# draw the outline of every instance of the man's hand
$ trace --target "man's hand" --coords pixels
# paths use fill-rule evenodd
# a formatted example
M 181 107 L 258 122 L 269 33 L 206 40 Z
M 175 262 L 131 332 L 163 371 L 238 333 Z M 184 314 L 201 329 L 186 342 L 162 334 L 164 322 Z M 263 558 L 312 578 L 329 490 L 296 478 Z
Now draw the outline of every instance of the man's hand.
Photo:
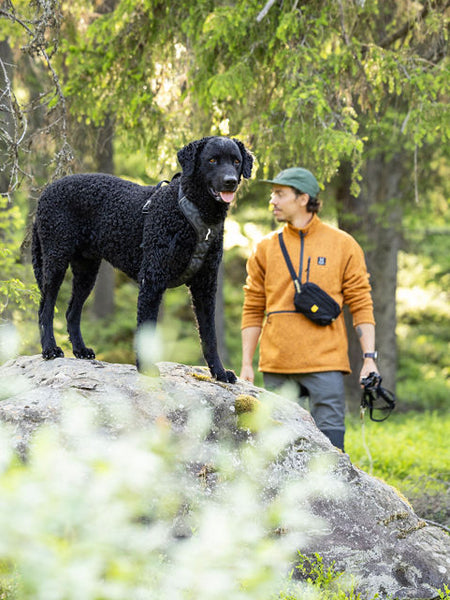
M 240 377 L 242 379 L 248 381 L 252 383 L 254 382 L 254 371 L 252 366 L 248 365 L 244 366 L 242 366 Z
M 369 358 L 364 359 L 364 360 L 359 379 L 360 382 L 364 379 L 369 376 L 370 373 L 374 372 L 378 374 L 379 375 L 380 374 L 374 359 L 370 358 Z M 365 387 L 362 385 L 361 383 L 361 387 Z

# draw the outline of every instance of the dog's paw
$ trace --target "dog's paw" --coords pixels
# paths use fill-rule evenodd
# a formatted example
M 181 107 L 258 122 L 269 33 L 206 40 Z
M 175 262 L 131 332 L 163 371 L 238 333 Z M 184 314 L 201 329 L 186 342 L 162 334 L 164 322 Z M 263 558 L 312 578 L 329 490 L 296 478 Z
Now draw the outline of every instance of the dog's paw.
M 236 383 L 237 379 L 237 377 L 233 371 L 229 370 L 226 371 L 227 377 L 227 381 L 232 384 Z
M 50 348 L 42 351 L 42 356 L 44 360 L 51 360 L 56 358 L 60 358 L 64 357 L 64 353 L 60 347 L 55 346 L 55 347 Z
M 90 348 L 85 347 L 80 349 L 75 350 L 74 348 L 73 352 L 74 356 L 79 359 L 95 359 L 95 352 Z
M 150 363 L 136 359 L 136 367 L 138 372 L 142 375 L 152 377 L 159 377 L 160 372 L 156 364 Z
M 237 380 L 237 378 L 234 372 L 230 370 L 223 370 L 217 373 L 213 373 L 213 375 L 217 380 L 222 382 L 234 384 Z

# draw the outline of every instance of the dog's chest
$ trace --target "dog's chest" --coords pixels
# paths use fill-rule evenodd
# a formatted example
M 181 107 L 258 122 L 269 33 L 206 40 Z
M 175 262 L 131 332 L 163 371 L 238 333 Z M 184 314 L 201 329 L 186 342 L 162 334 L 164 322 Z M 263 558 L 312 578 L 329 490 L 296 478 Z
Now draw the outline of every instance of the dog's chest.
M 147 263 L 157 263 L 163 268 L 181 272 L 186 267 L 189 262 L 196 245 L 197 236 L 192 227 L 181 214 L 176 216 L 172 215 L 171 218 L 164 221 L 156 218 L 151 220 L 151 213 L 145 224 L 144 229 L 142 249 L 143 249 L 143 261 Z

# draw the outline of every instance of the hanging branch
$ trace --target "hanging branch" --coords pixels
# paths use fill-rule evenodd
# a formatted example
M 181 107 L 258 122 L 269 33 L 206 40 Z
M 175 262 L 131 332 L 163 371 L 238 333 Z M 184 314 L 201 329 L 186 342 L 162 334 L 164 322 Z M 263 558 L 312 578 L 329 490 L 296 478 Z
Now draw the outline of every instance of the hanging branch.
M 11 76 L 7 70 L 15 65 L 6 65 L 0 58 L 0 76 L 3 76 L 3 87 L 0 91 L 0 112 L 6 117 L 0 120 L 0 138 L 4 144 L 8 158 L 2 169 L 9 169 L 9 184 L 7 190 L 0 190 L 1 194 L 8 197 L 20 186 L 21 176 L 32 177 L 25 173 L 21 165 L 21 152 L 28 152 L 34 138 L 40 135 L 48 135 L 57 129 L 61 143 L 51 162 L 53 166 L 53 178 L 57 178 L 70 170 L 73 154 L 69 142 L 67 105 L 60 81 L 51 59 L 57 51 L 61 19 L 60 0 L 38 0 L 34 5 L 38 9 L 33 19 L 17 14 L 11 0 L 6 0 L 0 9 L 0 18 L 6 18 L 24 31 L 27 37 L 27 42 L 20 50 L 34 59 L 38 58 L 44 61 L 51 78 L 53 93 L 46 92 L 40 96 L 39 106 L 46 106 L 50 122 L 43 129 L 28 133 L 26 113 L 35 110 L 36 106 L 22 106 L 14 94 Z
M 19 175 L 24 174 L 19 165 L 19 151 L 25 139 L 27 131 L 27 120 L 13 91 L 7 67 L 0 57 L 0 72 L 3 77 L 3 88 L 0 92 L 0 111 L 4 116 L 0 121 L 0 139 L 6 149 L 6 160 L 0 165 L 0 169 L 3 173 L 9 170 L 9 181 L 7 190 L 0 190 L 1 195 L 6 196 L 10 202 L 11 195 L 19 185 Z
M 264 7 L 260 12 L 257 17 L 256 20 L 258 23 L 262 21 L 269 11 L 271 7 L 275 4 L 276 0 L 269 0 Z

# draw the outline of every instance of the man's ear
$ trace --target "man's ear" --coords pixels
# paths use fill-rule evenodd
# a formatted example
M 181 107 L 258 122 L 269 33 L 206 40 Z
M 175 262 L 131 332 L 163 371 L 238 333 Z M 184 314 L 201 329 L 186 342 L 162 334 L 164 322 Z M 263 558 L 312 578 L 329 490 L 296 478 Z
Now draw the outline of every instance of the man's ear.
M 183 175 L 188 176 L 192 176 L 194 172 L 195 168 L 196 159 L 198 155 L 204 147 L 209 139 L 209 137 L 206 137 L 199 140 L 196 140 L 190 143 L 178 151 L 177 156 L 179 162 L 181 166 L 183 171 Z
M 242 176 L 247 179 L 251 177 L 252 168 L 254 159 L 252 154 L 247 150 L 245 146 L 240 140 L 233 138 L 233 140 L 238 146 L 240 150 L 242 157 Z
M 297 194 L 297 199 L 298 197 L 301 206 L 307 206 L 309 201 L 310 197 L 307 193 L 302 193 L 304 194 Z

